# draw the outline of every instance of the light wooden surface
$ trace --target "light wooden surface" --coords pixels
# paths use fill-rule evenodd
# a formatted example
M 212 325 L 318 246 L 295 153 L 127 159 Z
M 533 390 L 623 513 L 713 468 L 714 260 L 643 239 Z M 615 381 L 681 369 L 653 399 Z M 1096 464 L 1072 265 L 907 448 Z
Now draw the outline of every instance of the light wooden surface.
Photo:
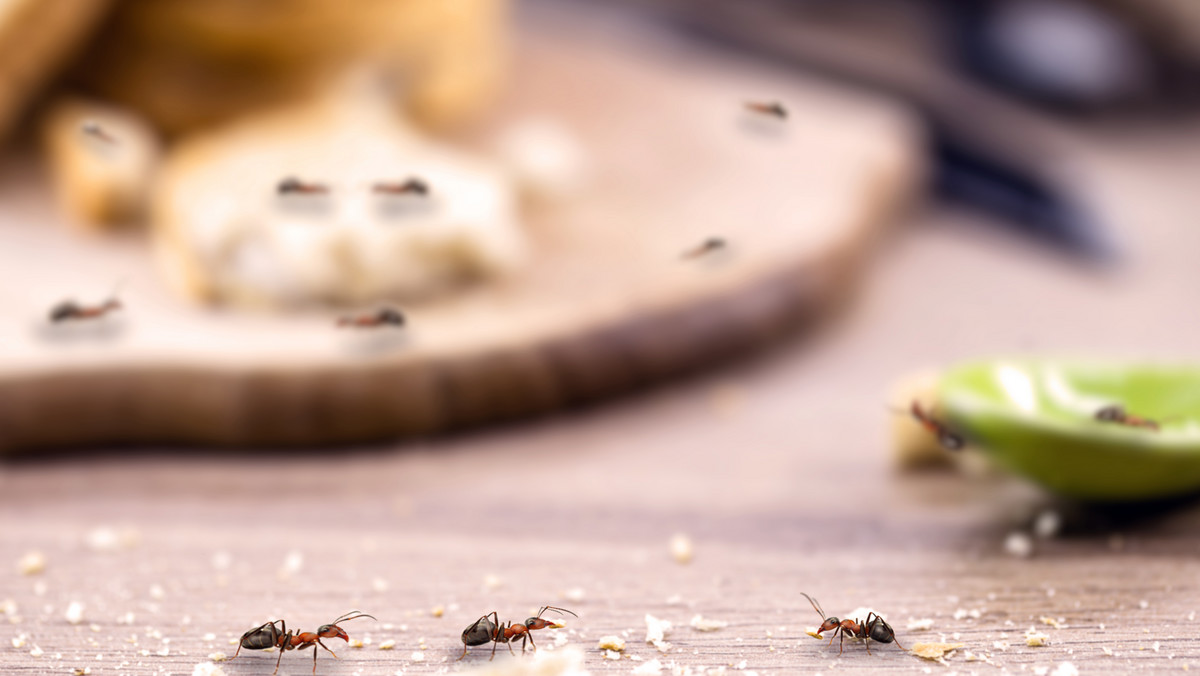
M 1089 273 L 959 213 L 925 212 L 881 243 L 864 291 L 839 321 L 797 343 L 658 391 L 548 419 L 389 447 L 346 448 L 317 453 L 218 454 L 174 448 L 132 454 L 120 449 L 4 464 L 0 475 L 0 597 L 14 600 L 20 620 L 4 626 L 4 638 L 28 635 L 22 648 L 0 643 L 0 671 L 10 674 L 68 673 L 86 666 L 95 674 L 187 674 L 211 652 L 233 653 L 228 640 L 270 618 L 309 629 L 355 607 L 381 618 L 345 625 L 352 636 L 370 635 L 373 645 L 360 650 L 336 646 L 341 662 L 320 655 L 318 674 L 417 674 L 457 670 L 461 629 L 488 610 L 517 620 L 545 602 L 572 608 L 566 642 L 586 651 L 585 666 L 594 673 L 629 673 L 637 662 L 604 660 L 594 646 L 600 635 L 628 632 L 627 655 L 690 667 L 744 667 L 762 673 L 1040 673 L 1070 661 L 1082 674 L 1169 673 L 1200 669 L 1200 510 L 1193 501 L 1158 510 L 1103 512 L 1058 505 L 1016 478 L 894 473 L 887 462 L 885 392 L 892 379 L 918 368 L 991 353 L 1037 352 L 1195 359 L 1200 327 L 1193 313 L 1200 232 L 1190 225 L 1200 201 L 1192 183 L 1200 134 L 1161 126 L 1152 133 L 1103 137 L 1079 166 L 1128 246 L 1123 267 L 1109 274 Z M 844 656 L 803 635 L 818 620 L 799 592 L 814 594 L 831 614 L 869 605 L 891 620 L 903 645 L 954 638 L 995 665 L 953 655 L 947 667 L 919 660 L 891 646 L 847 646 Z M 1047 505 L 1068 515 L 1065 534 L 1039 544 L 1032 559 L 1009 558 L 1001 549 L 1004 536 Z M 92 551 L 85 542 L 98 527 L 135 530 L 138 544 L 112 552 Z M 677 623 L 666 656 L 644 643 L 646 613 Z M 270 674 L 275 655 L 253 654 L 223 666 L 226 674 Z M 666 543 L 676 531 L 692 536 L 696 558 L 686 567 L 671 560 Z M 49 564 L 39 577 L 17 574 L 16 559 L 32 549 L 44 552 Z M 311 674 L 311 656 L 288 653 L 281 674 Z M 717 632 L 699 633 L 686 626 L 694 614 L 731 623 Z M 1023 633 L 1032 626 L 1050 637 L 1048 647 L 1026 647 Z M 63 613 L 73 599 L 86 605 L 81 625 L 68 624 Z M 278 574 L 292 551 L 301 554 L 302 565 L 286 579 Z M 933 618 L 931 632 L 906 630 L 909 618 Z M 581 602 L 561 596 L 574 587 L 586 592 Z M 1043 625 L 1042 617 L 1062 618 L 1064 629 Z M 424 661 L 411 660 L 424 638 Z
M 523 417 L 632 389 L 763 344 L 810 322 L 838 303 L 860 275 L 863 245 L 890 220 L 919 184 L 919 133 L 903 113 L 885 103 L 641 32 L 616 39 L 585 22 L 545 20 L 520 34 L 512 86 L 492 121 L 493 130 L 538 117 L 559 121 L 583 144 L 586 180 L 578 194 L 524 211 L 532 245 L 531 262 L 510 276 L 423 304 L 401 304 L 410 322 L 403 333 L 334 330 L 334 317 L 362 308 L 318 310 L 300 315 L 248 316 L 193 306 L 170 294 L 144 242 L 91 241 L 65 234 L 42 184 L 16 165 L 0 196 L 0 232 L 11 244 L 0 250 L 0 340 L 9 348 L 0 354 L 0 451 L 76 444 L 153 443 L 280 445 L 379 441 Z M 67 297 L 88 304 L 103 300 L 119 279 L 126 310 L 92 326 L 47 326 L 47 309 Z M 752 117 L 741 105 L 759 92 L 769 92 L 793 108 L 786 125 Z M 714 235 L 729 240 L 729 250 L 703 260 L 683 261 L 680 254 Z M 71 426 L 56 425 L 59 414 L 77 421 Z

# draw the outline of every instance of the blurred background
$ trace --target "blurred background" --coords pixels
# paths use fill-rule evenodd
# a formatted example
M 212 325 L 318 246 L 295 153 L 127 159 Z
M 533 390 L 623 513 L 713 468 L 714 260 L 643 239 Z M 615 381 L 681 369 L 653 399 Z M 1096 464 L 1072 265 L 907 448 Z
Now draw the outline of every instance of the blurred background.
M 486 612 L 517 623 L 548 603 L 579 614 L 537 634 L 538 657 L 496 657 L 495 673 L 808 673 L 847 668 L 910 672 L 938 666 L 905 651 L 920 643 L 958 669 L 1082 673 L 1196 667 L 1200 445 L 1196 440 L 1194 288 L 1200 153 L 1200 6 L 1186 0 L 768 0 L 718 1 L 284 0 L 8 0 L 0 6 L 0 607 L 8 624 L 0 660 L 8 672 L 259 674 L 278 654 L 234 653 L 241 633 L 271 619 L 309 631 L 356 607 L 379 618 L 346 624 L 351 640 L 318 657 L 317 673 L 424 673 L 488 668 L 489 645 L 462 654 L 461 631 Z M 801 591 L 841 618 L 881 612 L 903 645 L 847 646 L 844 655 L 804 633 L 820 623 Z M 1025 368 L 1040 405 L 1024 411 L 1016 394 L 993 405 L 952 375 L 959 363 L 998 365 L 999 393 L 1013 392 L 1000 367 Z M 1098 423 L 1089 408 L 1066 420 L 1048 402 L 1120 403 L 1163 429 Z M 312 673 L 306 651 L 282 656 L 281 673 Z M 966 438 L 965 453 L 939 446 L 937 426 Z M 924 425 L 908 413 L 914 400 L 931 415 Z

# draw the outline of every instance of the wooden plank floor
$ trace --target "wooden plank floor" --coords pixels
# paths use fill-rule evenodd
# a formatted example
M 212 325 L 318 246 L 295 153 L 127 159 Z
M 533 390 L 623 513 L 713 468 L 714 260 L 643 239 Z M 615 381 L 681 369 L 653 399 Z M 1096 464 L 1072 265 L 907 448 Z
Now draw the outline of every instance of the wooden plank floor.
M 622 401 L 544 420 L 394 447 L 348 448 L 315 453 L 94 449 L 0 465 L 0 600 L 4 605 L 0 673 L 188 674 L 248 628 L 276 617 L 308 630 L 356 607 L 379 617 L 345 625 L 352 637 L 372 639 L 361 649 L 331 644 L 342 660 L 319 657 L 318 674 L 442 673 L 486 663 L 483 647 L 459 664 L 461 629 L 488 610 L 516 620 L 545 603 L 577 611 L 564 630 L 538 635 L 542 650 L 580 648 L 587 671 L 626 673 L 656 658 L 667 668 L 782 674 L 848 671 L 899 673 L 1074 673 L 1165 673 L 1200 668 L 1200 508 L 1194 501 L 1159 509 L 1096 511 L 1063 504 L 1008 476 L 896 473 L 887 460 L 885 392 L 892 379 L 918 368 L 986 354 L 1037 352 L 1195 359 L 1200 330 L 1194 309 L 1200 231 L 1190 225 L 1200 201 L 1188 178 L 1200 146 L 1166 135 L 1108 141 L 1089 163 L 1092 193 L 1125 237 L 1129 256 L 1114 274 L 1083 270 L 955 212 L 921 212 L 881 246 L 864 289 L 838 321 L 819 334 L 691 380 Z M 818 620 L 800 593 L 814 594 L 833 615 L 870 605 L 890 619 L 903 645 L 942 640 L 966 644 L 943 668 L 890 646 L 830 648 L 804 635 Z M 1024 560 L 1004 554 L 1003 537 L 1046 507 L 1065 514 L 1065 531 Z M 254 653 L 221 665 L 226 674 L 269 674 L 276 655 Z M 644 642 L 647 614 L 675 623 L 665 655 Z M 671 558 L 667 542 L 677 532 L 693 539 L 695 559 L 684 566 Z M 606 661 L 595 642 L 608 633 L 627 637 L 625 658 Z M 281 674 L 311 674 L 309 655 L 284 654 Z M 46 557 L 43 573 L 23 576 L 17 561 L 35 550 Z M 729 623 L 717 632 L 699 632 L 688 626 L 694 615 Z M 1024 644 L 1030 626 L 1049 637 L 1044 648 Z M 83 604 L 78 625 L 65 617 L 71 602 Z M 932 630 L 909 630 L 909 620 L 929 618 Z M 504 654 L 496 662 L 530 664 Z

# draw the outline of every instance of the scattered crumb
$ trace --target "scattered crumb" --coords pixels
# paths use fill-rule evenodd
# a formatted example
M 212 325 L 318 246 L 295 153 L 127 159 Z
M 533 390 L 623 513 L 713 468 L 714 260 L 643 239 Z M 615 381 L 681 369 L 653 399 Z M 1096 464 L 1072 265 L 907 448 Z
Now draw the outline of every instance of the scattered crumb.
M 579 587 L 575 587 L 565 591 L 561 596 L 572 603 L 581 603 L 585 600 L 586 594 L 585 590 Z
M 387 591 L 389 587 L 388 581 L 382 578 L 377 577 L 372 580 L 371 586 L 373 590 L 378 593 L 382 593 Z
M 490 591 L 500 588 L 503 584 L 502 578 L 494 574 L 489 574 L 485 576 L 483 583 L 484 588 Z
M 90 667 L 75 667 L 73 671 L 74 676 L 86 676 L 91 674 L 92 672 Z
M 1060 532 L 1062 524 L 1062 519 L 1060 514 L 1056 511 L 1051 509 L 1041 511 L 1034 520 L 1033 531 L 1038 538 L 1045 539 L 1053 538 Z
M 132 549 L 140 543 L 141 536 L 137 529 L 129 527 L 118 529 L 108 526 L 98 526 L 87 533 L 84 539 L 86 546 L 93 551 L 102 552 L 113 552 L 123 549 Z
M 672 557 L 678 564 L 687 564 L 691 562 L 694 554 L 694 549 L 691 539 L 685 534 L 680 533 L 675 535 L 670 539 L 669 546 L 669 550 Z
M 360 649 L 364 647 L 364 641 L 360 638 L 351 638 L 348 642 L 349 647 L 353 648 Z
M 214 553 L 211 561 L 214 568 L 218 570 L 226 570 L 232 565 L 232 556 L 229 552 L 221 550 Z
M 1101 647 L 1102 652 L 1107 656 L 1113 656 L 1113 652 L 1111 648 L 1104 646 L 1106 647 Z
M 1049 641 L 1049 637 L 1045 634 L 1038 632 L 1031 627 L 1024 635 L 1027 647 L 1042 647 L 1048 645 Z
M 26 644 L 26 639 L 24 634 L 18 636 L 11 639 L 11 643 L 14 648 L 19 649 L 23 648 Z
M 1027 558 L 1031 557 L 1034 551 L 1034 543 L 1032 539 L 1028 534 L 1019 531 L 1015 531 L 1008 534 L 1004 542 L 1004 548 L 1005 552 L 1012 556 L 1023 558 Z
M 425 656 L 424 652 L 420 651 L 416 651 L 411 654 L 410 659 L 415 662 L 422 662 L 425 660 Z
M 719 630 L 728 626 L 727 622 L 716 620 L 703 618 L 701 615 L 697 614 L 690 620 L 690 625 L 694 630 L 704 632 L 710 632 Z
M 624 639 L 614 635 L 602 636 L 598 641 L 597 648 L 603 650 L 619 652 L 623 652 L 625 649 L 626 643 Z
M 281 567 L 278 572 L 279 579 L 287 579 L 297 573 L 302 569 L 304 562 L 304 557 L 301 551 L 295 550 L 288 552 Z
M 932 660 L 940 660 L 949 653 L 966 645 L 962 643 L 918 643 L 913 646 L 910 652 L 919 657 Z
M 1141 609 L 1147 609 L 1149 606 L 1149 602 L 1146 600 L 1140 600 L 1138 603 L 1138 607 Z
M 195 665 L 192 672 L 192 676 L 225 676 L 225 673 L 222 668 L 210 662 L 203 662 Z
M 930 618 L 919 619 L 911 618 L 907 621 L 906 629 L 910 631 L 926 631 L 931 630 L 934 624 L 934 620 Z
M 46 563 L 46 558 L 40 551 L 30 551 L 23 555 L 18 561 L 18 569 L 22 575 L 30 576 L 39 574 L 45 571 Z
M 439 618 L 443 616 L 445 612 L 444 606 L 440 605 L 434 607 L 431 611 L 432 617 Z
M 1066 618 L 1056 618 L 1043 616 L 1039 618 L 1041 623 L 1059 629 L 1064 629 L 1069 628 L 1069 625 L 1065 624 L 1064 619 Z
M 149 589 L 149 594 L 153 599 L 158 600 L 162 600 L 165 596 L 165 591 L 161 585 L 157 584 L 153 584 Z
M 663 667 L 660 661 L 656 658 L 645 662 L 632 670 L 631 674 L 638 675 L 651 675 L 661 673 Z
M 960 620 L 968 618 L 975 619 L 979 619 L 982 615 L 982 611 L 979 609 L 971 609 L 969 610 L 960 608 L 955 611 L 953 618 L 956 620 Z
M 1062 662 L 1051 672 L 1051 676 L 1079 676 L 1079 671 L 1071 662 Z
M 378 647 L 379 650 L 392 650 L 395 646 L 395 640 L 389 639 L 382 642 Z
M 208 659 L 212 662 L 217 663 L 226 661 L 229 659 L 224 652 L 213 652 L 208 655 Z
M 45 653 L 39 646 L 35 645 L 30 651 L 29 654 L 35 658 L 40 657 Z
M 668 621 L 659 619 L 647 614 L 645 620 L 647 627 L 646 643 L 651 644 L 661 652 L 667 652 L 671 646 L 670 642 L 665 641 L 665 636 L 672 630 L 672 624 Z
M 819 627 L 815 626 L 805 627 L 805 633 L 813 638 L 820 639 L 825 638 L 818 633 Z
M 83 621 L 84 605 L 78 601 L 72 601 L 65 612 L 65 619 L 71 624 L 75 625 L 79 624 Z
M 1049 672 L 1049 667 L 1045 666 L 1035 666 L 1031 668 L 1032 673 L 1036 676 L 1046 676 Z

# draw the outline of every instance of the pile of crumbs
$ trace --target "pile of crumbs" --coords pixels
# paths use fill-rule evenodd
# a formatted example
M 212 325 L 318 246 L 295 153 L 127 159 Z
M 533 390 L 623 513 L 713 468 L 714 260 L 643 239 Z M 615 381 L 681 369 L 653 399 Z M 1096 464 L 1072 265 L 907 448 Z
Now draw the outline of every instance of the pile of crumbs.
M 669 634 L 672 628 L 672 623 L 668 621 L 659 619 L 647 614 L 645 620 L 647 627 L 646 643 L 653 645 L 659 651 L 665 653 L 670 650 L 671 644 L 665 640 L 666 635 Z

